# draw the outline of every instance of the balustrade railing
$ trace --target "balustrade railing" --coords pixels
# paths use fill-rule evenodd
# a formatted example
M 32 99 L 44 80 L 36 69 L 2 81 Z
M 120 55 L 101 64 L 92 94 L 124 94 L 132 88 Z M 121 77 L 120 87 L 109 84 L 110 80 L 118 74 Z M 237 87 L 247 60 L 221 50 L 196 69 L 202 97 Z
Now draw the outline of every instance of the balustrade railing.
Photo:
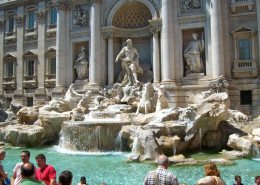
M 249 11 L 252 11 L 253 10 L 254 2 L 253 0 L 231 0 L 231 6 L 230 6 L 233 13 L 235 12 L 237 7 L 240 7 L 247 6 Z
M 257 75 L 257 69 L 256 60 L 235 60 L 234 62 L 234 66 L 233 71 L 234 75 L 236 78 L 251 77 L 256 77 Z

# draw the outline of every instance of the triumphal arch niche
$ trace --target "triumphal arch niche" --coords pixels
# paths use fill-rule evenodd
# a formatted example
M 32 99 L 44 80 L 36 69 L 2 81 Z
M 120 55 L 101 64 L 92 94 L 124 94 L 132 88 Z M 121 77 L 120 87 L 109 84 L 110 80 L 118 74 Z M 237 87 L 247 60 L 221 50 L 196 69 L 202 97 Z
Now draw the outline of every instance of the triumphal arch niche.
M 115 62 L 118 54 L 125 45 L 126 47 L 126 41 L 131 38 L 133 46 L 138 51 L 139 55 L 139 63 L 142 69 L 143 69 L 143 73 L 138 73 L 138 80 L 144 82 L 153 81 L 153 63 L 152 50 L 153 46 L 152 42 L 151 23 L 153 17 L 157 17 L 156 9 L 150 0 L 148 1 L 138 1 L 124 2 L 120 1 L 116 4 L 112 4 L 107 12 L 106 21 L 107 25 L 104 29 L 103 32 L 104 37 L 108 39 L 108 85 L 112 85 L 117 82 L 121 83 L 124 77 L 124 71 L 121 66 L 121 62 Z M 162 23 L 158 20 L 158 25 Z

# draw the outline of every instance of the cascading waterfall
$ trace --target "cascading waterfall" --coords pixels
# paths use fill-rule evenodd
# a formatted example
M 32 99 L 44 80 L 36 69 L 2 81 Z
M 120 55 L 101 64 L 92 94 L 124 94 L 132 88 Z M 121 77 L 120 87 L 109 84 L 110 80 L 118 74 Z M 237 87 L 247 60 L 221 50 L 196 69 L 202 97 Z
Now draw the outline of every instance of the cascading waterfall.
M 139 141 L 138 137 L 135 137 L 134 142 L 133 140 L 133 145 L 131 155 L 137 155 L 137 151 L 139 146 Z
M 71 121 L 63 122 L 61 130 L 60 146 L 64 148 L 75 150 L 95 152 L 106 151 L 111 151 L 120 150 L 124 147 L 122 145 L 120 131 L 124 125 L 129 125 L 131 122 L 122 121 L 120 118 L 120 114 L 113 112 L 107 112 L 95 111 L 97 112 L 92 112 L 87 116 L 86 116 L 84 121 L 74 121 L 76 122 Z
M 255 144 L 253 144 L 253 156 L 255 160 L 259 160 L 260 162 L 260 151 L 259 147 Z

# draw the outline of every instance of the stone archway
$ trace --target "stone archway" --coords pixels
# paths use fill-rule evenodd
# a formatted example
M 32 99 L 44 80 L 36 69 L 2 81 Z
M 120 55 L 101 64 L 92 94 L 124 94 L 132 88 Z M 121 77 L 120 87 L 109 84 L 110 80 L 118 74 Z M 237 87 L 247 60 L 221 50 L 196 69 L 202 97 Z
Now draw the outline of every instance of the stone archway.
M 147 5 L 139 1 L 135 1 L 131 2 L 128 2 L 121 5 L 114 14 L 112 21 L 112 26 L 117 30 L 113 32 L 113 38 L 114 36 L 113 43 L 115 52 L 117 55 L 125 43 L 126 39 L 132 39 L 133 45 L 137 50 L 140 56 L 139 61 L 140 65 L 145 73 L 138 75 L 138 79 L 143 82 L 147 82 L 152 80 L 152 74 L 151 70 L 152 66 L 152 59 L 151 46 L 152 48 L 151 39 L 151 34 L 148 20 L 152 20 L 152 13 Z M 115 72 L 115 81 L 119 82 L 122 76 L 122 72 L 121 65 L 117 63 L 118 64 L 114 64 Z M 115 54 L 114 58 L 117 56 Z
M 121 6 L 116 12 L 114 16 L 112 21 L 112 25 L 117 27 L 120 28 L 129 29 L 140 28 L 148 26 L 149 24 L 149 22 L 147 21 L 152 19 L 152 15 L 148 7 L 144 4 L 140 2 L 128 2 Z

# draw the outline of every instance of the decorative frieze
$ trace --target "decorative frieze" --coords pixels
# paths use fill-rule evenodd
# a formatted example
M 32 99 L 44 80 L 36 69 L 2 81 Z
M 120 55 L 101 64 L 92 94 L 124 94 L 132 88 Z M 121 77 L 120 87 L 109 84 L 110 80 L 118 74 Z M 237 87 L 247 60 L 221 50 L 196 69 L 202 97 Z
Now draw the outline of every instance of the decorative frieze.
M 200 0 L 181 0 L 179 1 L 180 9 L 182 14 L 193 13 L 199 12 L 201 11 L 203 7 L 202 5 L 202 1 Z
M 23 26 L 25 17 L 24 15 L 17 15 L 16 20 L 17 25 L 19 26 Z
M 74 8 L 73 15 L 73 25 L 77 27 L 85 27 L 89 26 L 89 8 L 87 7 L 77 6 Z

